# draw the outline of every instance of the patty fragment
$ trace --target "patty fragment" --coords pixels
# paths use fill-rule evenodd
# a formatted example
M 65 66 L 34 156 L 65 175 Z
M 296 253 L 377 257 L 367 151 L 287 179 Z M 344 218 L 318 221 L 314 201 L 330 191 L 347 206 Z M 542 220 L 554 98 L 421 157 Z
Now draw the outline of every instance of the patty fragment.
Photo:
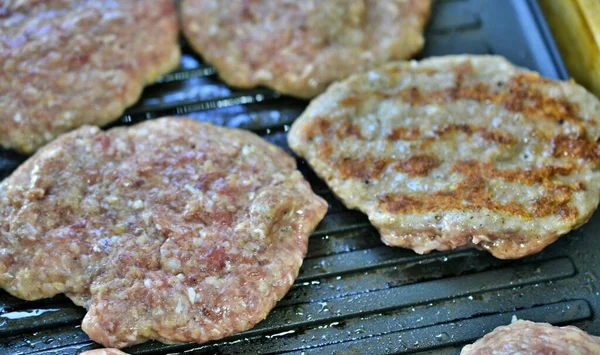
M 562 235 L 586 222 L 597 207 L 600 196 L 600 101 L 575 83 L 554 81 L 513 65 L 502 58 L 491 56 L 449 56 L 409 62 L 393 63 L 335 84 L 313 101 L 292 127 L 288 138 L 290 147 L 307 161 L 349 208 L 356 208 L 366 213 L 386 244 L 410 248 L 419 253 L 452 249 L 466 245 L 480 245 L 498 258 L 519 258 L 539 251 Z
M 474 343 L 466 346 L 461 350 L 461 355 L 510 355 L 514 354 L 529 355 L 545 354 L 562 355 L 591 355 L 600 354 L 600 337 L 591 336 L 575 326 L 557 327 L 547 323 L 537 323 L 529 321 L 518 320 L 507 326 L 500 326 Z
M 430 13 L 431 0 L 403 0 L 399 1 L 377 0 L 284 0 L 280 1 L 262 0 L 234 0 L 230 1 L 208 0 L 184 0 L 182 4 L 182 21 L 183 31 L 191 46 L 216 68 L 221 78 L 232 86 L 247 88 L 264 85 L 284 93 L 304 98 L 310 98 L 324 91 L 331 82 L 342 79 L 353 73 L 379 65 L 389 61 L 409 58 L 423 48 L 424 38 L 422 32 Z
M 106 346 L 119 348 L 152 339 L 168 342 L 206 342 L 248 329 L 263 319 L 294 282 L 306 251 L 309 235 L 326 212 L 326 202 L 314 194 L 295 166 L 295 160 L 283 151 L 249 132 L 218 127 L 189 119 L 166 118 L 150 121 L 127 128 L 115 128 L 108 131 L 86 126 L 60 137 L 40 150 L 0 184 L 0 286 L 16 297 L 32 300 L 63 293 L 88 310 L 81 327 L 93 340 Z
M 77 0 L 24 0 L 0 2 L 0 145 L 26 153 L 31 153 L 60 134 L 86 124 L 103 125 L 115 119 L 123 113 L 124 109 L 137 101 L 145 84 L 153 82 L 161 75 L 173 70 L 179 64 L 178 28 L 174 5 L 171 0 L 121 0 L 99 1 Z

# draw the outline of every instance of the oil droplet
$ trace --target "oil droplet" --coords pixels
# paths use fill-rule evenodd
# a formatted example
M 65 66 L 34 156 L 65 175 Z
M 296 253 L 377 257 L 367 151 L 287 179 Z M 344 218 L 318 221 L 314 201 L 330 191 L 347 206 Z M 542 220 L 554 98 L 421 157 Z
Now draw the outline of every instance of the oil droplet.
M 436 335 L 435 334 L 435 339 L 439 342 L 444 342 L 448 340 L 450 338 L 448 334 L 444 332 Z
M 318 312 L 320 313 L 323 312 L 328 312 L 330 311 L 328 307 L 328 303 L 326 302 L 319 302 L 319 304 L 321 307 Z
M 56 312 L 60 310 L 58 309 L 35 309 L 30 311 L 12 312 L 0 315 L 0 317 L 10 319 L 12 320 L 33 317 L 35 317 L 48 312 Z
M 365 330 L 362 328 L 358 328 L 355 330 L 354 331 L 355 334 L 360 334 L 365 333 Z

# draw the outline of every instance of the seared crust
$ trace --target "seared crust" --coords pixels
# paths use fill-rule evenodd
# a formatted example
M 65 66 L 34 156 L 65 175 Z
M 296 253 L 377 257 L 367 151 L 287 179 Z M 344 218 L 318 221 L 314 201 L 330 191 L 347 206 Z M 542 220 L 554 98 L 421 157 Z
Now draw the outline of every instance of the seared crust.
M 387 245 L 408 247 L 419 253 L 452 249 L 466 245 L 479 245 L 499 258 L 518 258 L 539 251 L 562 235 L 586 222 L 597 207 L 600 196 L 600 153 L 598 144 L 600 107 L 598 99 L 574 83 L 553 81 L 512 65 L 503 58 L 488 56 L 449 56 L 414 62 L 394 63 L 333 85 L 322 95 L 313 101 L 293 126 L 289 135 L 290 148 L 306 159 L 348 207 L 360 209 L 367 214 Z
M 26 0 L 3 2 L 0 6 L 0 144 L 6 148 L 12 148 L 25 153 L 31 153 L 60 134 L 86 124 L 103 125 L 115 119 L 123 113 L 124 109 L 137 101 L 145 84 L 154 82 L 158 77 L 174 69 L 179 64 L 180 52 L 177 40 L 178 28 L 174 5 L 171 0 L 117 0 L 103 1 L 57 0 L 47 1 Z
M 248 88 L 263 84 L 284 93 L 304 98 L 310 98 L 324 91 L 331 82 L 344 78 L 353 73 L 379 65 L 391 60 L 406 59 L 420 51 L 424 44 L 423 29 L 430 13 L 431 0 L 403 0 L 399 1 L 377 0 L 284 0 L 280 1 L 262 0 L 184 0 L 182 4 L 182 21 L 183 31 L 192 47 L 203 56 L 206 61 L 215 66 L 222 79 L 232 86 Z
M 153 339 L 168 342 L 206 342 L 248 329 L 263 319 L 294 282 L 306 251 L 309 235 L 326 212 L 327 203 L 315 194 L 296 168 L 294 158 L 250 132 L 218 127 L 189 119 L 165 118 L 150 121 L 128 128 L 115 128 L 105 132 L 95 127 L 86 126 L 60 137 L 40 150 L 0 184 L 0 286 L 17 297 L 32 300 L 64 293 L 76 303 L 89 309 L 81 328 L 95 341 L 109 347 L 122 347 Z
M 529 321 L 518 320 L 507 326 L 500 326 L 474 343 L 466 346 L 461 350 L 461 355 L 511 355 L 515 354 L 528 355 L 546 354 L 561 355 L 589 355 L 600 354 L 600 337 L 591 336 L 575 326 L 557 327 L 547 323 L 536 323 Z

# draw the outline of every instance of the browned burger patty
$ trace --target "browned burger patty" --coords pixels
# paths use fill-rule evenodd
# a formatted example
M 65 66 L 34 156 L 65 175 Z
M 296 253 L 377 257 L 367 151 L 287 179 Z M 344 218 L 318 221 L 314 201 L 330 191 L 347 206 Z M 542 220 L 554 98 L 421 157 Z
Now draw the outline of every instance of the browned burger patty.
M 248 329 L 263 319 L 294 282 L 306 251 L 309 235 L 326 212 L 327 204 L 314 194 L 295 166 L 295 160 L 283 151 L 249 132 L 223 128 L 187 119 L 166 118 L 146 122 L 130 128 L 117 128 L 106 131 L 86 126 L 60 137 L 40 150 L 0 184 L 0 286 L 16 297 L 32 300 L 64 293 L 76 303 L 89 309 L 81 328 L 95 341 L 109 347 L 122 347 L 153 339 L 169 342 L 205 342 Z
M 220 76 L 230 85 L 247 88 L 263 84 L 284 93 L 305 98 L 310 98 L 324 91 L 331 82 L 342 79 L 355 72 L 376 66 L 391 60 L 409 58 L 422 48 L 424 41 L 422 32 L 430 12 L 431 0 L 235 0 L 228 1 L 212 0 L 184 0 L 182 4 L 182 19 L 183 31 L 192 47 L 203 56 L 206 61 L 215 66 Z
M 0 145 L 26 153 L 31 153 L 60 134 L 85 124 L 102 125 L 115 119 L 138 99 L 144 85 L 178 66 L 180 54 L 177 40 L 178 28 L 173 0 L 113 0 L 107 1 L 71 0 L 22 0 L 0 2 Z
M 577 84 L 546 79 L 533 72 L 514 66 L 502 58 L 489 56 L 448 56 L 413 62 L 394 63 L 335 84 L 313 102 L 293 126 L 289 135 L 289 147 L 305 158 L 349 208 L 356 208 L 366 213 L 387 245 L 410 248 L 419 253 L 452 249 L 465 245 L 479 245 L 499 258 L 517 258 L 539 251 L 562 235 L 586 222 L 597 207 L 600 196 L 600 153 L 598 141 L 600 137 L 600 101 Z
M 600 354 L 600 337 L 591 336 L 575 326 L 556 327 L 549 324 L 518 320 L 507 326 L 500 326 L 471 345 L 464 346 L 460 355 L 537 355 L 541 354 L 564 355 L 595 355 Z

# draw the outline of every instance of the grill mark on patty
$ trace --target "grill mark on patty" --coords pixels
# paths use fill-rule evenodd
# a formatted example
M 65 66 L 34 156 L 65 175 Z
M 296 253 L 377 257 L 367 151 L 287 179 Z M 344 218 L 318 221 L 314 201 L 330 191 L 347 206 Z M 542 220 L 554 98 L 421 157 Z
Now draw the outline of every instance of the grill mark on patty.
M 579 116 L 579 108 L 577 104 L 569 102 L 564 98 L 558 98 L 545 95 L 539 88 L 539 84 L 548 85 L 553 85 L 550 81 L 542 77 L 536 73 L 521 73 L 513 76 L 509 82 L 509 92 L 499 96 L 494 96 L 495 102 L 500 102 L 509 110 L 513 112 L 520 112 L 529 115 L 547 117 L 554 119 L 557 124 L 559 120 L 578 122 L 583 120 Z M 526 103 L 531 100 L 531 105 Z
M 326 119 L 322 117 L 319 117 L 317 121 L 317 125 L 315 125 L 316 130 L 317 129 L 315 133 L 321 133 L 326 132 L 329 128 L 331 124 L 331 122 Z
M 589 161 L 593 161 L 600 164 L 600 152 L 598 143 L 589 140 L 583 136 L 580 135 L 576 136 L 564 134 L 559 134 L 552 139 L 551 146 L 553 156 L 559 158 L 571 158 L 575 159 L 580 158 Z
M 494 142 L 503 145 L 508 145 L 516 143 L 518 140 L 509 134 L 494 130 L 490 130 L 485 128 L 467 124 L 449 124 L 433 131 L 433 134 L 437 137 L 423 137 L 424 141 L 429 143 L 435 141 L 439 137 L 456 132 L 462 132 L 469 136 L 471 136 L 476 133 L 486 140 Z M 420 129 L 416 127 L 412 128 L 406 127 L 397 127 L 392 129 L 390 133 L 385 137 L 389 140 L 395 141 L 400 140 L 413 141 L 422 138 Z
M 491 130 L 483 129 L 482 130 L 478 132 L 480 133 L 482 137 L 486 140 L 493 141 L 499 144 L 506 145 L 510 145 L 516 143 L 517 140 L 509 134 L 507 134 L 500 132 Z
M 433 131 L 434 137 L 430 136 L 422 136 L 421 131 L 419 127 L 396 127 L 392 129 L 390 133 L 385 136 L 386 139 L 392 141 L 402 140 L 409 141 L 415 141 L 421 139 L 428 144 L 443 136 L 456 132 L 462 132 L 469 136 L 475 134 L 479 134 L 483 139 L 503 145 L 509 145 L 517 143 L 519 141 L 511 135 L 497 130 L 492 130 L 482 127 L 466 124 L 449 124 Z M 347 120 L 342 122 L 333 133 L 339 139 L 351 137 L 361 140 L 366 140 L 362 134 L 359 126 Z M 307 136 L 311 139 L 318 135 L 331 136 L 332 132 L 330 133 L 331 123 L 324 119 L 320 119 L 319 124 L 315 125 L 315 129 Z
M 506 84 L 500 83 L 498 91 L 493 91 L 489 85 L 481 83 L 465 86 L 463 82 L 464 76 L 473 70 L 469 61 L 455 67 L 455 78 L 453 87 L 427 92 L 422 92 L 416 87 L 405 88 L 395 92 L 374 92 L 370 93 L 385 99 L 398 99 L 414 106 L 430 104 L 440 104 L 463 99 L 468 99 L 480 102 L 488 101 L 501 105 L 510 112 L 521 113 L 527 117 L 536 117 L 549 119 L 558 124 L 568 121 L 579 123 L 583 120 L 579 116 L 579 108 L 577 104 L 569 102 L 567 98 L 558 97 L 552 97 L 543 93 L 540 89 L 539 85 L 554 85 L 551 81 L 542 77 L 536 73 L 519 73 L 514 75 Z M 364 97 L 369 97 L 368 93 L 364 93 L 363 97 L 349 96 L 340 101 L 341 106 L 353 106 L 361 103 Z
M 472 179 L 466 179 L 460 184 L 458 189 L 445 192 L 441 192 L 413 197 L 406 194 L 388 194 L 379 199 L 385 210 L 391 213 L 416 214 L 423 214 L 428 212 L 456 210 L 465 211 L 475 211 L 486 210 L 497 213 L 503 213 L 514 216 L 518 216 L 524 219 L 530 219 L 555 215 L 571 219 L 576 217 L 578 213 L 575 207 L 569 206 L 570 198 L 542 197 L 533 201 L 533 211 L 527 210 L 523 205 L 516 203 L 500 204 L 492 201 L 490 192 L 480 187 L 478 183 Z
M 404 127 L 397 127 L 392 129 L 390 133 L 386 136 L 388 140 L 396 141 L 399 140 L 417 140 L 420 136 L 420 129 L 416 127 L 412 128 Z
M 550 178 L 556 175 L 567 175 L 574 171 L 573 167 L 563 167 L 549 166 L 538 169 L 524 170 L 501 170 L 494 168 L 492 164 L 473 161 L 457 163 L 453 170 L 459 172 L 464 175 L 464 179 L 452 190 L 435 192 L 414 197 L 407 194 L 387 194 L 379 198 L 379 202 L 385 210 L 391 213 L 420 214 L 437 211 L 448 210 L 473 211 L 487 210 L 493 212 L 506 214 L 528 219 L 557 215 L 569 219 L 576 218 L 578 214 L 577 208 L 570 206 L 573 191 L 580 191 L 585 189 L 584 185 L 580 183 L 569 185 L 553 181 Z M 493 201 L 491 189 L 486 181 L 493 178 L 497 178 L 510 182 L 517 182 L 532 185 L 537 183 L 541 184 L 548 190 L 545 196 L 532 200 L 532 209 L 527 209 L 524 205 L 517 203 L 502 204 Z
M 346 120 L 341 123 L 341 126 L 337 129 L 335 133 L 338 139 L 343 139 L 349 137 L 354 137 L 360 140 L 365 140 L 365 138 L 362 134 L 359 126 L 354 124 L 350 120 Z
M 390 162 L 389 160 L 372 158 L 371 156 L 363 159 L 346 158 L 339 159 L 335 164 L 340 173 L 343 178 L 351 178 L 349 177 L 364 179 L 370 179 L 379 177 L 383 171 L 387 167 Z
M 557 123 L 566 121 L 577 122 L 583 121 L 579 116 L 579 109 L 577 104 L 568 102 L 566 98 L 557 98 L 546 95 L 538 88 L 539 84 L 549 84 L 545 79 L 534 73 L 515 74 L 506 85 L 508 90 L 492 91 L 490 86 L 480 83 L 468 86 L 463 86 L 462 79 L 451 88 L 424 93 L 415 88 L 401 90 L 396 96 L 413 105 L 421 105 L 434 103 L 449 102 L 462 99 L 469 99 L 481 102 L 488 101 L 501 105 L 510 112 L 521 113 L 527 117 L 537 117 L 549 119 Z
M 328 141 L 324 141 L 321 145 L 319 151 L 320 151 L 320 155 L 326 158 L 327 159 L 330 157 L 333 151 L 333 147 L 332 147 L 330 142 Z
M 410 70 L 406 70 L 406 68 L 398 66 L 392 66 L 388 68 L 386 68 L 386 72 L 390 74 L 397 74 L 404 73 L 408 71 L 415 74 L 424 74 L 430 76 L 434 75 L 438 73 L 439 73 L 439 69 L 435 68 L 420 67 L 418 68 L 411 68 Z
M 354 106 L 358 104 L 362 101 L 362 99 L 356 96 L 347 96 L 349 97 L 345 97 L 339 102 L 341 106 Z
M 465 75 L 473 72 L 473 68 L 470 61 L 466 61 L 454 67 L 453 71 L 455 75 L 454 83 L 454 87 L 449 90 L 449 94 L 452 99 L 455 100 L 457 99 L 457 95 L 462 87 Z
M 469 176 L 459 183 L 455 189 L 447 191 L 440 191 L 427 194 L 421 194 L 414 197 L 408 194 L 387 194 L 379 198 L 380 203 L 386 211 L 393 213 L 414 214 L 421 214 L 436 211 L 463 210 L 461 211 L 471 210 L 475 211 L 484 209 L 507 212 L 524 216 L 529 213 L 521 205 L 513 203 L 505 205 L 501 205 L 493 202 L 491 192 L 483 177 Z
M 462 132 L 470 137 L 474 134 L 478 134 L 485 140 L 494 142 L 501 145 L 511 145 L 516 143 L 519 141 L 511 135 L 497 130 L 492 130 L 482 127 L 466 124 L 449 124 L 433 131 L 435 137 L 425 137 L 423 144 L 427 145 L 438 140 L 440 137 L 457 132 Z
M 432 169 L 438 167 L 441 163 L 438 158 L 430 155 L 420 154 L 408 158 L 403 160 L 385 159 L 379 159 L 371 157 L 360 159 L 350 158 L 346 157 L 339 160 L 334 163 L 343 178 L 348 178 L 371 179 L 380 177 L 384 170 L 390 165 L 396 170 L 405 173 L 410 177 L 423 176 L 427 175 Z
M 551 215 L 558 215 L 565 219 L 573 219 L 577 217 L 578 213 L 577 209 L 569 205 L 571 201 L 571 194 L 568 186 L 559 186 L 554 192 L 552 196 L 543 196 L 534 200 L 533 206 L 534 210 L 533 215 L 536 217 L 543 217 Z
M 343 139 L 351 137 L 361 140 L 366 140 L 362 133 L 360 126 L 355 124 L 348 118 L 344 119 L 334 126 L 332 128 L 332 123 L 328 120 L 324 118 L 319 118 L 317 126 L 313 126 L 308 136 L 309 140 L 315 137 L 320 135 L 327 136 L 335 135 L 339 139 Z
M 502 145 L 512 145 L 518 143 L 519 140 L 510 134 L 499 130 L 493 130 L 478 126 L 466 124 L 448 124 L 433 131 L 433 136 L 421 136 L 421 130 L 417 127 L 396 127 L 392 129 L 390 133 L 385 136 L 386 140 L 395 141 L 401 140 L 408 141 L 412 141 L 423 140 L 422 149 L 435 142 L 444 136 L 457 132 L 461 132 L 470 137 L 475 134 L 479 134 L 484 139 Z M 585 133 L 578 135 L 574 135 L 560 134 L 550 139 L 551 153 L 554 157 L 560 158 L 577 159 L 582 159 L 600 164 L 600 148 L 598 143 L 592 140 L 587 139 Z M 360 140 L 366 140 L 362 134 L 359 126 L 354 124 L 349 121 L 345 121 L 333 132 L 331 132 L 332 126 L 330 122 L 323 118 L 313 128 L 308 137 L 310 141 L 316 136 L 330 137 L 333 133 L 339 140 L 348 137 L 353 137 Z M 330 143 L 326 141 L 327 147 L 326 151 L 331 152 L 331 148 Z
M 414 156 L 394 163 L 394 168 L 399 171 L 406 173 L 409 177 L 413 177 L 427 175 L 432 169 L 437 167 L 441 164 L 437 157 L 429 155 L 416 155 Z
M 490 163 L 485 163 L 477 161 L 460 161 L 455 164 L 452 170 L 463 175 L 474 175 L 481 176 L 487 179 L 492 179 L 497 178 L 509 182 L 513 182 L 525 184 L 530 186 L 537 183 L 541 184 L 548 185 L 548 181 L 552 182 L 551 178 L 558 175 L 567 176 L 574 172 L 577 168 L 573 165 L 559 166 L 546 166 L 538 168 L 524 170 L 516 169 L 497 169 Z M 584 187 L 574 188 L 577 191 Z
M 560 126 L 567 121 L 573 122 L 580 127 L 580 131 L 584 131 L 582 125 L 583 119 L 579 117 L 579 108 L 577 104 L 569 102 L 567 98 L 561 98 L 551 97 L 542 93 L 539 87 L 543 85 L 554 85 L 551 80 L 542 77 L 536 73 L 517 73 L 506 83 L 498 83 L 506 90 L 492 91 L 489 85 L 478 83 L 468 86 L 463 86 L 463 77 L 473 69 L 468 61 L 455 68 L 455 79 L 453 87 L 429 92 L 422 92 L 416 87 L 407 88 L 394 93 L 375 92 L 374 94 L 389 99 L 398 99 L 414 106 L 430 104 L 441 104 L 461 99 L 469 99 L 481 102 L 487 101 L 500 105 L 511 112 L 521 113 L 526 117 L 548 119 Z M 600 164 L 600 149 L 597 142 L 587 139 L 585 134 L 575 135 L 561 134 L 550 139 L 552 148 L 551 153 L 556 157 L 575 159 L 582 159 Z M 509 134 L 484 128 L 460 124 L 452 124 L 433 132 L 438 137 L 426 137 L 423 148 L 446 133 L 461 131 L 470 136 L 476 132 L 485 139 L 503 145 L 508 145 L 516 143 L 517 139 Z M 417 128 L 396 127 L 386 137 L 390 140 L 418 140 L 420 132 Z M 341 104 L 354 105 L 361 103 L 363 97 L 351 96 L 343 100 Z M 594 123 L 595 119 L 590 119 L 589 123 Z M 367 92 L 364 97 L 369 97 Z

